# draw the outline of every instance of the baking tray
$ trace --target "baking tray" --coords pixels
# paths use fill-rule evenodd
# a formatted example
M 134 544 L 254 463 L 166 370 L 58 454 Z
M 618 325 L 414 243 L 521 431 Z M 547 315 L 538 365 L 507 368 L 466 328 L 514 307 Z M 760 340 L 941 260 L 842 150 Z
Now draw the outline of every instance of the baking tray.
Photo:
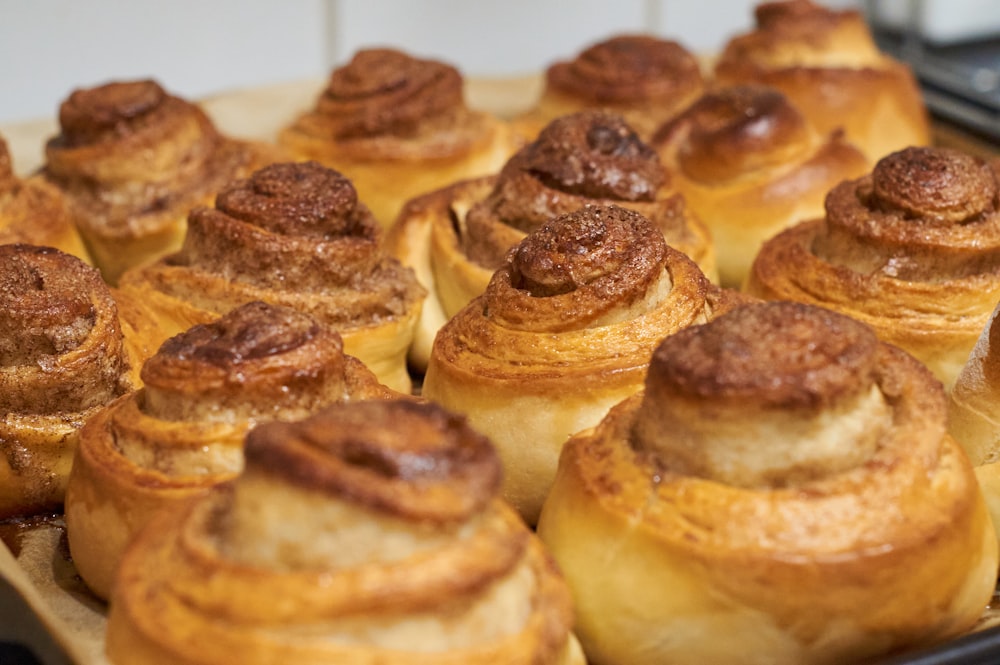
M 18 522 L 0 523 L 0 646 L 0 665 L 109 665 L 104 653 L 105 604 L 90 593 L 75 571 L 65 540 L 65 527 L 60 514 Z M 235 137 L 273 141 L 278 131 L 299 113 L 310 107 L 324 86 L 325 80 L 307 80 L 227 93 L 202 100 L 201 104 L 223 132 Z M 884 665 L 1000 664 L 1000 598 L 999 594 L 970 634 L 936 647 L 879 661 Z M 470 106 L 508 117 L 528 108 L 538 96 L 542 83 L 541 75 L 500 79 L 468 79 L 467 96 Z M 16 171 L 24 176 L 42 165 L 45 140 L 56 133 L 55 111 L 52 118 L 0 126 L 0 134 L 7 140 Z M 961 128 L 940 123 L 935 128 L 936 141 L 985 154 L 1000 154 L 1000 146 L 965 133 Z M 40 660 L 27 656 L 22 646 L 11 641 L 26 644 Z

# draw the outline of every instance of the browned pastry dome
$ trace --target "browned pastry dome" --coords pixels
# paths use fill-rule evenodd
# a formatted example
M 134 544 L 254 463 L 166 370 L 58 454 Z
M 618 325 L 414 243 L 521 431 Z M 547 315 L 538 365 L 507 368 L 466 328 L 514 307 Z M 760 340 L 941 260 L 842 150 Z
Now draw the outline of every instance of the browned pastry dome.
M 18 244 L 0 245 L 0 365 L 0 518 L 29 515 L 60 508 L 80 428 L 88 416 L 135 386 L 139 382 L 136 349 L 125 340 L 115 301 L 97 271 L 73 256 L 52 248 Z
M 238 474 L 243 466 L 243 440 L 250 429 L 260 422 L 301 419 L 329 404 L 366 399 L 403 397 L 383 386 L 360 361 L 344 354 L 340 336 L 307 315 L 286 307 L 253 302 L 237 308 L 211 324 L 199 325 L 170 339 L 142 367 L 143 388 L 115 401 L 91 417 L 82 432 L 66 493 L 65 509 L 69 546 L 76 568 L 94 594 L 107 599 L 122 552 L 131 538 L 158 511 L 177 505 Z
M 67 206 L 60 192 L 39 177 L 19 178 L 14 171 L 6 141 L 0 136 L 0 244 L 22 243 L 53 247 L 88 262 L 90 258 L 75 227 Z
M 837 185 L 827 197 L 825 218 L 801 223 L 766 242 L 753 264 L 746 291 L 761 298 L 809 302 L 841 311 L 872 325 L 881 338 L 902 347 L 927 364 L 949 388 L 1000 298 L 1000 161 L 989 162 L 952 149 L 913 147 L 882 158 L 869 175 Z
M 407 199 L 462 179 L 491 173 L 499 167 L 514 148 L 505 125 L 487 113 L 469 110 L 464 101 L 462 76 L 455 67 L 438 61 L 417 58 L 395 49 L 360 49 L 349 62 L 335 69 L 314 107 L 281 132 L 279 142 L 298 158 L 318 161 L 349 176 L 379 222 L 388 227 Z
M 945 400 L 940 385 L 913 356 L 880 341 L 868 326 L 836 312 L 799 303 L 777 302 L 742 306 L 705 324 L 689 327 L 665 338 L 653 354 L 643 391 L 615 406 L 597 427 L 573 437 L 566 446 L 537 529 L 566 574 L 575 596 L 578 633 L 590 663 L 641 665 L 666 662 L 804 664 L 858 662 L 947 639 L 970 629 L 981 615 L 996 585 L 997 542 L 969 461 L 945 430 Z
M 930 142 L 929 120 L 916 80 L 907 66 L 880 52 L 861 13 L 856 9 L 831 9 L 807 0 L 784 0 L 759 4 L 755 10 L 756 26 L 752 31 L 734 37 L 726 44 L 715 66 L 715 83 L 723 85 L 757 83 L 779 88 L 805 116 L 822 135 L 843 128 L 848 140 L 862 149 L 872 162 L 894 151 Z
M 499 497 L 501 466 L 488 440 L 471 429 L 463 419 L 432 404 L 401 401 L 370 401 L 330 407 L 303 421 L 260 425 L 247 436 L 245 473 L 143 531 L 126 554 L 111 605 L 107 636 L 108 654 L 113 663 L 262 663 L 288 660 L 305 665 L 334 662 L 439 664 L 522 663 L 583 664 L 570 632 L 572 610 L 567 587 L 535 537 Z
M 515 129 L 531 140 L 549 123 L 556 118 L 588 109 L 602 109 L 621 115 L 646 140 L 658 128 L 703 92 L 705 85 L 699 62 L 687 49 L 677 42 L 647 34 L 618 34 L 588 46 L 571 59 L 555 62 L 547 68 L 541 96 L 534 107 L 514 120 Z
M 124 270 L 176 250 L 183 240 L 187 213 L 197 205 L 210 203 L 215 193 L 228 182 L 280 157 L 275 147 L 230 139 L 219 133 L 205 113 L 195 105 L 169 93 L 153 80 L 117 81 L 73 91 L 59 108 L 60 133 L 47 142 L 44 176 L 65 193 L 76 223 L 94 260 L 106 280 L 114 285 Z
M 164 337 L 215 319 L 239 305 L 256 300 L 288 306 L 311 315 L 342 334 L 347 354 L 358 357 L 387 385 L 407 393 L 411 384 L 404 362 L 425 293 L 411 271 L 383 253 L 380 228 L 346 177 L 315 162 L 273 164 L 254 173 L 250 178 L 232 183 L 218 195 L 215 208 L 200 207 L 191 212 L 186 239 L 180 251 L 155 263 L 131 271 L 122 277 L 122 294 L 152 311 Z
M 746 84 L 709 91 L 668 124 L 663 125 L 651 141 L 678 192 L 682 194 L 691 209 L 711 230 L 717 254 L 721 284 L 739 288 L 762 242 L 787 227 L 822 214 L 825 194 L 843 180 L 859 177 L 870 169 L 864 155 L 838 133 L 819 135 L 778 89 Z
M 640 389 L 652 349 L 665 336 L 694 323 L 703 322 L 731 305 L 731 295 L 713 286 L 689 258 L 667 245 L 655 225 L 637 212 L 620 207 L 594 205 L 551 219 L 509 251 L 503 266 L 495 272 L 485 292 L 462 309 L 442 327 L 434 341 L 423 388 L 424 396 L 469 416 L 471 423 L 493 439 L 505 464 L 505 495 L 533 525 L 555 470 L 561 445 L 570 435 L 599 421 L 610 406 Z
M 585 111 L 553 120 L 535 140 L 518 151 L 497 175 L 462 182 L 416 199 L 405 208 L 388 236 L 389 251 L 413 268 L 430 293 L 410 359 L 418 367 L 425 366 L 433 338 L 443 323 L 484 290 L 494 271 L 501 267 L 508 250 L 552 218 L 591 205 L 616 205 L 637 211 L 652 221 L 670 245 L 693 258 L 710 278 L 714 277 L 714 255 L 711 239 L 703 224 L 687 210 L 684 199 L 675 192 L 656 154 L 619 115 L 600 111 Z

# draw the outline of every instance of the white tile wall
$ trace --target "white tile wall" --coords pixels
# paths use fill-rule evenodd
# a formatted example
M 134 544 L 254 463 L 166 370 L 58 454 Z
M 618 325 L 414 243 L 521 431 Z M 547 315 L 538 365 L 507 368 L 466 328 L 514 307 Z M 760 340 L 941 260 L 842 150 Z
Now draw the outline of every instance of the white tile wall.
M 648 30 L 676 39 L 694 51 L 716 51 L 729 35 L 750 27 L 754 0 L 506 0 L 499 2 L 464 0 L 173 0 L 169 2 L 137 2 L 133 0 L 0 0 L 0 123 L 39 117 L 54 117 L 60 101 L 75 87 L 89 86 L 115 78 L 155 77 L 171 91 L 193 98 L 236 88 L 325 76 L 331 67 L 346 61 L 358 47 L 390 43 L 417 54 L 447 59 L 471 76 L 509 76 L 538 71 L 554 59 L 570 57 L 585 46 L 618 31 Z M 834 4 L 853 4 L 853 0 L 828 0 Z

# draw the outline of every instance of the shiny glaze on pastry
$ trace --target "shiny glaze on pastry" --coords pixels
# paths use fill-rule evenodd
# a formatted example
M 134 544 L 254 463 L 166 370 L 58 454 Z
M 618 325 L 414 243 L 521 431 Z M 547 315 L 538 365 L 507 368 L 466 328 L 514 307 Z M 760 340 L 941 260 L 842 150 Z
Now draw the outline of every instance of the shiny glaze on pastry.
M 703 92 L 705 84 L 698 59 L 678 42 L 646 34 L 626 34 L 615 35 L 590 45 L 571 59 L 554 63 L 547 68 L 542 93 L 534 108 L 513 120 L 516 130 L 531 140 L 549 123 L 556 118 L 588 109 L 601 109 L 622 115 L 641 137 L 648 139 L 657 128 L 684 108 Z
M 677 662 L 799 664 L 856 662 L 945 640 L 971 629 L 990 600 L 996 582 L 997 542 L 970 464 L 958 444 L 945 432 L 945 394 L 927 370 L 907 353 L 879 341 L 870 327 L 834 312 L 796 302 L 750 304 L 665 338 L 653 355 L 643 391 L 614 407 L 598 427 L 575 436 L 566 444 L 552 491 L 543 508 L 538 531 L 568 577 L 577 606 L 577 630 L 590 662 L 596 665 Z
M 826 198 L 826 217 L 796 225 L 765 243 L 754 263 L 746 285 L 748 292 L 763 299 L 801 301 L 829 307 L 869 323 L 883 340 L 896 344 L 923 361 L 948 388 L 952 384 L 1000 297 L 1000 161 L 989 162 L 952 149 L 913 147 L 880 159 L 871 174 L 837 185 Z
M 90 258 L 75 227 L 66 204 L 60 192 L 39 177 L 20 178 L 15 174 L 6 141 L 0 136 L 0 244 L 22 243 L 53 247 L 79 258 L 89 263 Z
M 214 208 L 201 207 L 191 211 L 186 238 L 180 251 L 148 266 L 137 268 L 123 276 L 121 287 L 124 296 L 141 303 L 152 312 L 165 337 L 216 318 L 239 305 L 256 300 L 285 305 L 311 315 L 343 336 L 345 352 L 362 360 L 386 385 L 407 393 L 411 386 L 404 362 L 425 293 L 410 270 L 383 252 L 381 230 L 347 178 L 314 162 L 273 164 L 254 173 L 250 178 L 232 183 L 218 195 Z
M 439 61 L 418 58 L 393 48 L 360 49 L 348 63 L 334 69 L 315 106 L 280 133 L 279 142 L 298 158 L 318 161 L 345 174 L 354 183 L 363 199 L 383 226 L 390 226 L 406 200 L 456 181 L 495 172 L 514 149 L 505 124 L 487 113 L 470 110 L 465 103 L 462 74 L 454 67 Z
M 167 341 L 142 367 L 143 388 L 115 401 L 91 417 L 83 429 L 66 492 L 65 510 L 69 545 L 77 571 L 95 594 L 106 599 L 126 542 L 159 511 L 170 508 L 238 474 L 243 467 L 242 444 L 249 429 L 263 421 L 300 419 L 332 403 L 366 399 L 403 397 L 381 385 L 360 360 L 344 354 L 340 337 L 308 316 L 290 308 L 255 302 L 241 306 L 211 324 L 199 325 Z
M 367 664 L 583 663 L 570 633 L 572 602 L 562 579 L 534 536 L 498 496 L 502 470 L 492 446 L 461 418 L 432 404 L 403 401 L 373 401 L 333 406 L 300 422 L 263 424 L 248 435 L 243 475 L 142 532 L 126 554 L 111 604 L 107 642 L 110 661 L 135 665 L 239 662 L 254 665 L 288 660 L 302 665 L 337 662 Z
M 858 149 L 844 140 L 840 132 L 822 135 L 808 125 L 804 117 L 779 90 L 763 86 L 747 85 L 716 89 L 704 95 L 671 122 L 662 127 L 649 143 L 658 153 L 676 191 L 682 194 L 689 207 L 710 229 L 716 250 L 721 284 L 739 288 L 762 242 L 789 226 L 822 215 L 826 193 L 843 180 L 859 177 L 871 170 L 868 161 Z
M 572 212 L 587 205 L 616 205 L 635 210 L 652 220 L 670 245 L 692 257 L 711 278 L 716 274 L 712 241 L 704 225 L 687 208 L 683 198 L 676 193 L 656 154 L 619 115 L 598 111 L 584 111 L 552 121 L 536 140 L 514 154 L 498 175 L 461 182 L 410 202 L 386 238 L 389 251 L 413 268 L 430 293 L 411 355 L 413 365 L 424 368 L 434 336 L 443 323 L 484 290 L 495 270 L 502 266 L 509 249 L 554 217 Z
M 906 65 L 880 52 L 862 15 L 857 9 L 833 9 L 805 0 L 760 3 L 755 10 L 756 25 L 754 29 L 731 39 L 724 48 L 714 68 L 715 83 L 721 85 L 757 83 L 775 87 L 783 91 L 822 135 L 843 127 L 849 141 L 860 147 L 872 162 L 894 151 L 930 142 L 929 119 L 915 77 Z
M 0 245 L 0 365 L 0 518 L 23 516 L 60 509 L 80 427 L 91 414 L 138 384 L 138 366 L 133 347 L 125 340 L 114 299 L 97 271 L 76 257 L 52 248 L 18 244 Z
M 554 473 L 561 445 L 571 434 L 597 423 L 611 405 L 640 389 L 652 349 L 665 336 L 691 324 L 703 322 L 731 305 L 732 294 L 715 288 L 688 257 L 667 245 L 655 225 L 637 212 L 616 206 L 591 206 L 554 218 L 527 236 L 507 254 L 504 264 L 493 276 L 486 290 L 443 325 L 433 343 L 422 395 L 469 416 L 471 423 L 492 438 L 505 465 L 505 495 L 533 525 Z
M 278 150 L 271 146 L 234 140 L 223 136 L 199 107 L 166 91 L 152 79 L 113 82 L 73 91 L 59 106 L 60 133 L 46 142 L 44 176 L 65 193 L 75 220 L 93 258 L 107 282 L 115 284 L 124 270 L 176 250 L 183 240 L 187 213 L 196 205 L 209 204 L 217 191 L 231 180 L 281 158 Z

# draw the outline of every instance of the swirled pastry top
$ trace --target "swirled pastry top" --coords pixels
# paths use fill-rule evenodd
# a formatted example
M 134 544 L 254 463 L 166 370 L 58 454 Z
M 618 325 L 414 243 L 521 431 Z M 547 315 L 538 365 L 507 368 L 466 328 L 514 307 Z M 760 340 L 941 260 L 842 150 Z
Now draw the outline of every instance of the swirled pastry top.
M 764 243 L 754 262 L 746 283 L 747 292 L 766 299 L 787 299 L 824 305 L 860 318 L 874 327 L 882 339 L 897 344 L 925 362 L 948 387 L 952 383 L 1000 296 L 1000 164 L 946 148 L 911 147 L 881 159 L 870 174 L 839 184 L 827 196 L 825 217 L 790 228 Z
M 110 291 L 97 272 L 77 258 L 55 249 L 18 244 L 0 245 L 0 295 L 4 304 L 0 311 L 0 406 L 6 413 L 62 414 L 70 418 L 106 403 L 133 387 L 132 363 L 125 350 L 116 306 Z
M 838 185 L 827 198 L 827 235 L 814 246 L 818 255 L 846 266 L 859 273 L 868 274 L 878 271 L 899 279 L 917 281 L 945 281 L 983 272 L 996 273 L 1000 249 L 1000 160 L 987 161 L 953 149 L 912 147 L 880 159 L 870 175 Z
M 706 251 L 707 234 L 700 222 L 687 212 L 682 198 L 670 189 L 669 180 L 656 154 L 619 115 L 600 111 L 583 111 L 552 121 L 541 133 L 538 138 L 515 154 L 502 169 L 489 195 L 470 208 L 464 222 L 462 246 L 470 259 L 486 268 L 497 269 L 509 248 L 553 217 L 571 212 L 585 205 L 618 205 L 636 210 L 654 222 L 671 245 L 697 258 Z
M 246 444 L 246 469 L 240 477 L 142 534 L 126 554 L 108 622 L 108 650 L 113 662 L 168 663 L 221 662 L 262 656 L 272 661 L 294 656 L 297 662 L 408 663 L 558 663 L 570 640 L 571 606 L 567 588 L 535 537 L 498 497 L 501 465 L 490 443 L 459 417 L 432 403 L 364 401 L 329 407 L 303 421 L 266 423 L 251 431 Z
M 374 160 L 382 157 L 405 158 L 408 149 L 416 157 L 427 159 L 449 156 L 468 149 L 480 141 L 487 126 L 486 115 L 469 110 L 464 101 L 462 76 L 455 67 L 435 60 L 417 58 L 396 49 L 380 48 L 359 50 L 349 62 L 333 71 L 313 110 L 300 116 L 287 131 L 312 139 L 333 142 L 349 152 L 356 143 L 359 158 Z M 407 148 L 419 136 L 424 140 Z
M 80 224 L 106 235 L 133 239 L 160 230 L 195 205 L 201 203 L 231 179 L 276 157 L 277 151 L 269 152 L 262 148 L 223 137 L 200 107 L 169 93 L 153 80 L 118 81 L 73 91 L 59 108 L 60 133 L 47 142 L 45 176 L 67 193 Z
M 572 375 L 578 379 L 596 381 L 603 371 L 622 373 L 626 365 L 632 369 L 643 368 L 656 341 L 673 330 L 710 316 L 715 290 L 692 261 L 666 244 L 657 228 L 639 213 L 616 206 L 589 206 L 549 221 L 510 250 L 502 267 L 495 272 L 485 292 L 445 324 L 435 340 L 433 354 L 448 363 L 466 367 L 465 371 L 498 379 L 531 376 L 538 380 Z
M 755 8 L 756 30 L 730 39 L 720 59 L 720 67 L 756 65 L 770 69 L 801 67 L 826 68 L 858 68 L 881 65 L 886 59 L 877 47 L 861 14 L 856 10 L 827 8 L 808 0 L 793 0 L 761 3 Z
M 616 405 L 598 427 L 573 437 L 563 449 L 558 476 L 544 508 L 538 529 L 574 586 L 580 639 L 601 662 L 817 663 L 866 662 L 875 656 L 949 638 L 972 628 L 995 589 L 997 548 L 986 508 L 970 463 L 946 430 L 943 388 L 919 362 L 895 346 L 878 341 L 871 327 L 842 314 L 798 302 L 752 303 L 664 338 L 652 356 L 643 392 Z M 648 645 L 642 636 L 674 622 L 680 627 L 671 641 Z M 608 611 L 631 616 L 608 630 Z M 665 602 L 659 590 L 666 584 L 676 591 Z
M 351 182 L 339 173 L 313 162 L 273 164 L 254 173 L 250 178 L 234 182 L 218 195 L 215 208 L 200 207 L 191 212 L 184 244 L 178 253 L 125 277 L 122 284 L 149 280 L 156 288 L 218 315 L 248 301 L 257 300 L 288 305 L 311 313 L 325 323 L 336 326 L 360 326 L 402 315 L 423 299 L 424 293 L 411 272 L 382 252 L 380 227 L 358 198 Z
M 641 34 L 621 34 L 589 46 L 572 59 L 555 63 L 546 70 L 546 82 L 548 86 L 563 93 L 589 100 L 594 107 L 610 104 L 658 100 L 671 105 L 677 97 L 686 97 L 701 90 L 703 85 L 702 74 L 696 58 L 677 42 Z

